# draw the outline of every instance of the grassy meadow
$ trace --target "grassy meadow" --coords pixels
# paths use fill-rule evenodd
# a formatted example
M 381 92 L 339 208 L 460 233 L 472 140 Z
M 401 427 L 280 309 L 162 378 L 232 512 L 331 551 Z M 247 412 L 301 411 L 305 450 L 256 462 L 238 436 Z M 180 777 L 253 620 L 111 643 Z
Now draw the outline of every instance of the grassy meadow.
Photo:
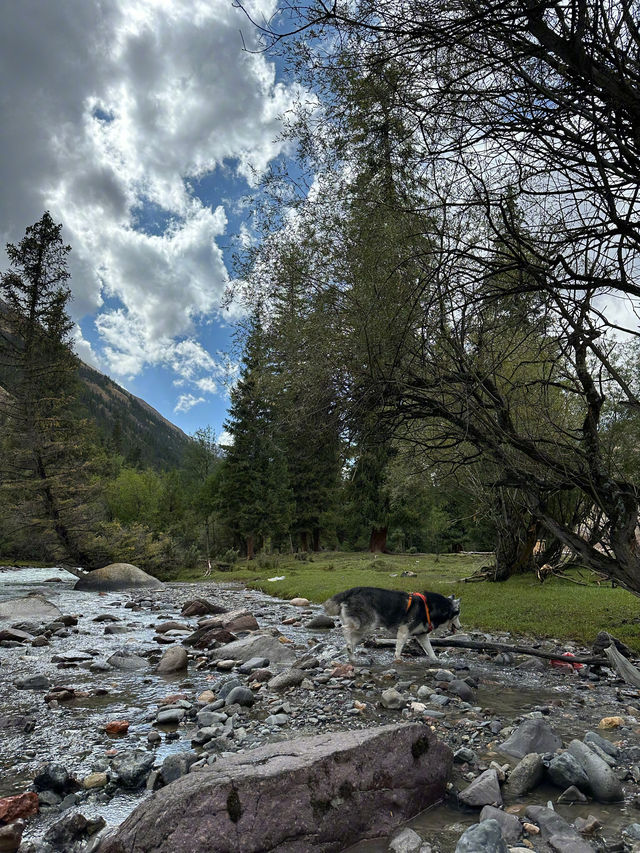
M 250 562 L 241 559 L 228 571 L 215 571 L 204 579 L 201 572 L 183 572 L 179 579 L 218 582 L 240 581 L 251 587 L 285 599 L 300 596 L 319 604 L 338 591 L 357 585 L 376 586 L 409 591 L 427 589 L 449 595 L 453 593 L 462 600 L 461 617 L 463 628 L 496 632 L 505 631 L 532 639 L 572 640 L 589 646 L 599 630 L 607 630 L 640 653 L 640 599 L 608 583 L 597 584 L 595 575 L 587 571 L 572 570 L 569 576 L 587 586 L 554 577 L 541 584 L 533 574 L 517 576 L 504 583 L 466 583 L 461 580 L 491 561 L 486 555 L 379 555 L 333 552 L 310 555 L 310 560 L 294 559 L 293 555 L 261 556 Z M 403 571 L 414 571 L 418 577 L 401 576 Z

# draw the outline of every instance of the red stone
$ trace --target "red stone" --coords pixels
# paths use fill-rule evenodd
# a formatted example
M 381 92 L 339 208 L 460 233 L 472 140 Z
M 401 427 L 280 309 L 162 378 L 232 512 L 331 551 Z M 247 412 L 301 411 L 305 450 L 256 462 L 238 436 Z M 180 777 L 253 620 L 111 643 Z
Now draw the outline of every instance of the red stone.
M 38 793 L 34 792 L 27 792 L 25 793 L 11 796 L 0 799 L 0 821 L 10 823 L 19 818 L 29 817 L 36 814 L 39 809 Z
M 129 721 L 125 720 L 115 720 L 107 723 L 105 727 L 106 733 L 113 735 L 117 735 L 126 734 L 130 725 Z
M 352 676 L 354 672 L 354 666 L 350 664 L 345 663 L 341 664 L 338 664 L 331 673 L 331 677 L 336 678 L 347 678 Z

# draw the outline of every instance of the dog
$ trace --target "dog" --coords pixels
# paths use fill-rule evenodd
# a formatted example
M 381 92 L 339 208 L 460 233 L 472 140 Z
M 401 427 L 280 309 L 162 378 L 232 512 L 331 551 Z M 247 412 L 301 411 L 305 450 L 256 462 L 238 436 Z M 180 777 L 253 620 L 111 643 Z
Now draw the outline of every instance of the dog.
M 437 660 L 429 639 L 429 632 L 446 625 L 452 633 L 461 628 L 459 618 L 461 601 L 453 596 L 447 597 L 434 592 L 408 593 L 373 587 L 354 587 L 335 595 L 323 604 L 327 614 L 341 618 L 349 659 L 353 661 L 356 647 L 366 635 L 381 627 L 396 632 L 395 660 L 400 661 L 403 647 L 410 637 L 415 637 L 431 662 Z

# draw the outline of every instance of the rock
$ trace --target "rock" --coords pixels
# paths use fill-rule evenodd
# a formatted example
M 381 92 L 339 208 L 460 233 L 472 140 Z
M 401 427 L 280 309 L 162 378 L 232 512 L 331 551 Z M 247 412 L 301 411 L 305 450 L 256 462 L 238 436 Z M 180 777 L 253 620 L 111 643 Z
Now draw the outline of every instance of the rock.
M 153 849 L 155 853 L 191 853 L 195 849 L 206 849 L 215 838 L 216 853 L 256 853 L 270 849 L 316 851 L 342 849 L 362 838 L 383 835 L 443 796 L 452 761 L 449 748 L 437 740 L 427 725 L 412 723 L 299 738 L 220 758 L 209 768 L 187 775 L 142 802 L 113 835 L 99 846 L 99 853 L 140 853 Z M 292 847 L 292 829 L 296 838 Z
M 522 825 L 517 817 L 493 806 L 489 805 L 483 807 L 479 819 L 481 824 L 487 820 L 496 820 L 500 826 L 502 837 L 507 844 L 514 844 L 522 837 L 523 831 Z
M 640 823 L 633 823 L 626 827 L 622 832 L 623 837 L 631 841 L 640 841 Z
M 186 715 L 186 710 L 178 707 L 179 708 L 166 708 L 158 710 L 156 717 L 156 722 L 160 725 L 177 725 L 183 720 Z
M 597 800 L 602 803 L 623 801 L 623 791 L 621 783 L 610 767 L 585 744 L 577 740 L 572 740 L 569 745 L 569 751 L 578 761 L 588 778 L 592 795 Z
M 269 659 L 271 663 L 293 663 L 295 656 L 294 651 L 279 642 L 278 638 L 266 633 L 256 632 L 246 637 L 226 645 L 221 649 L 212 650 L 211 660 L 218 660 L 230 658 L 244 662 L 254 657 L 264 657 Z
M 111 764 L 112 768 L 117 775 L 121 786 L 130 789 L 136 789 L 144 786 L 147 776 L 151 769 L 154 762 L 154 755 L 146 752 L 132 751 L 124 751 L 113 758 Z
M 34 792 L 27 792 L 21 794 L 0 798 L 0 822 L 11 823 L 20 818 L 30 817 L 38 812 L 39 806 L 38 794 Z
M 588 777 L 581 764 L 575 756 L 570 752 L 565 751 L 551 760 L 548 767 L 548 774 L 552 782 L 557 786 L 564 789 L 574 786 L 583 791 L 590 792 L 590 785 Z
M 219 614 L 227 612 L 226 608 L 219 604 L 204 598 L 197 598 L 188 601 L 184 604 L 181 611 L 181 615 L 186 617 L 195 616 L 199 616 L 209 614 Z
M 249 688 L 240 685 L 233 688 L 228 694 L 225 699 L 225 705 L 230 705 L 237 704 L 243 707 L 251 707 L 255 701 L 255 696 Z
M 250 659 L 240 666 L 238 668 L 238 672 L 244 674 L 248 674 L 255 670 L 266 668 L 269 664 L 269 660 L 266 658 L 260 657 L 256 657 Z
M 601 719 L 597 727 L 604 730 L 610 730 L 618 728 L 624 726 L 625 722 L 624 718 L 620 716 L 609 716 Z
M 588 843 L 584 842 L 570 824 L 552 809 L 541 806 L 530 806 L 525 809 L 525 814 L 537 823 L 541 831 L 541 835 L 557 853 L 593 853 L 593 848 Z
M 275 676 L 269 680 L 268 685 L 269 688 L 276 691 L 282 691 L 300 685 L 307 675 L 303 670 L 292 668 Z
M 330 617 L 323 614 L 319 614 L 310 619 L 306 624 L 307 629 L 331 629 L 335 627 L 335 621 Z
M 132 628 L 128 626 L 124 625 L 107 625 L 104 629 L 104 636 L 113 636 L 131 632 Z
M 6 826 L 0 826 L 0 853 L 15 853 L 19 849 L 25 824 L 22 820 L 18 820 Z
M 90 773 L 90 774 L 83 779 L 82 780 L 82 787 L 87 790 L 92 790 L 104 787 L 108 784 L 108 777 L 106 772 L 97 772 Z
M 113 668 L 125 671 L 133 671 L 148 668 L 148 661 L 144 658 L 127 649 L 124 649 L 113 654 L 107 659 L 107 663 Z
M 604 656 L 604 650 L 610 646 L 613 643 L 616 649 L 624 656 L 630 660 L 633 656 L 633 652 L 626 644 L 614 637 L 609 633 L 605 631 L 600 631 L 597 635 L 592 648 L 594 656 Z
M 564 791 L 558 798 L 557 802 L 560 803 L 570 804 L 577 803 L 584 803 L 588 802 L 588 798 L 575 786 L 572 785 Z
M 533 752 L 541 754 L 549 752 L 555 752 L 562 744 L 561 739 L 555 734 L 545 719 L 539 718 L 525 719 L 507 740 L 498 747 L 500 751 L 520 759 L 525 755 Z
M 502 804 L 502 799 L 498 777 L 495 769 L 490 768 L 482 773 L 477 778 L 473 780 L 469 786 L 458 793 L 458 799 L 467 806 L 478 807 L 489 805 Z
M 188 773 L 192 764 L 198 760 L 199 756 L 192 751 L 168 755 L 164 760 L 161 767 L 160 774 L 163 784 L 167 785 Z
M 486 820 L 481 823 L 475 824 L 468 828 L 459 839 L 455 849 L 455 853 L 508 853 L 508 848 L 502 836 L 500 825 L 496 820 Z
M 77 790 L 78 786 L 75 780 L 63 765 L 55 763 L 48 763 L 42 767 L 33 780 L 34 787 L 39 791 L 52 790 L 59 794 L 64 795 L 72 791 Z
M 17 689 L 24 690 L 49 690 L 51 683 L 48 677 L 44 675 L 34 675 L 17 680 L 14 685 Z
M 394 688 L 390 688 L 382 692 L 380 703 L 385 709 L 397 710 L 403 708 L 406 703 L 406 698 Z
M 183 646 L 175 645 L 166 650 L 156 668 L 157 673 L 165 674 L 182 671 L 186 670 L 188 665 L 188 656 L 186 651 Z
M 74 586 L 74 590 L 89 591 L 116 591 L 131 588 L 163 588 L 162 582 L 132 564 L 124 563 L 113 563 L 103 567 L 89 572 L 78 580 Z
M 170 631 L 183 631 L 188 633 L 192 630 L 189 626 L 184 623 L 179 622 L 175 621 L 168 621 L 156 625 L 155 629 L 156 633 L 162 634 L 166 633 Z
M 460 698 L 464 701 L 472 703 L 475 701 L 475 694 L 473 690 L 466 681 L 459 679 L 455 679 L 448 684 L 447 689 L 449 691 Z
M 619 756 L 620 750 L 615 744 L 593 731 L 589 731 L 585 735 L 582 741 L 590 746 L 594 744 L 614 759 Z
M 412 829 L 406 827 L 396 834 L 390 839 L 388 850 L 392 853 L 419 853 L 422 845 L 422 838 Z
M 300 597 L 296 597 L 289 600 L 289 604 L 290 604 L 296 607 L 307 607 L 310 605 L 310 601 L 308 599 Z
M 75 842 L 81 842 L 101 829 L 106 825 L 106 821 L 100 817 L 88 820 L 80 813 L 75 813 L 66 816 L 51 826 L 44 835 L 43 841 L 56 851 L 64 853 L 74 848 Z
M 30 642 L 31 643 L 33 639 L 32 635 L 24 631 L 13 628 L 7 628 L 1 629 L 0 627 L 0 641 L 8 641 L 20 643 Z
M 125 720 L 114 720 L 109 722 L 105 725 L 104 729 L 107 734 L 114 735 L 122 735 L 127 733 L 130 725 L 129 721 Z
M 532 790 L 541 782 L 544 775 L 544 766 L 541 756 L 537 753 L 529 753 L 523 757 L 510 773 L 507 785 L 507 791 L 510 796 L 515 797 L 520 797 Z
M 574 828 L 582 835 L 592 835 L 600 829 L 602 828 L 603 824 L 598 818 L 590 814 L 587 818 L 577 817 L 574 822 Z
M 22 597 L 0 601 L 0 621 L 8 621 L 15 623 L 24 620 L 53 620 L 62 616 L 62 612 L 42 595 L 30 595 Z

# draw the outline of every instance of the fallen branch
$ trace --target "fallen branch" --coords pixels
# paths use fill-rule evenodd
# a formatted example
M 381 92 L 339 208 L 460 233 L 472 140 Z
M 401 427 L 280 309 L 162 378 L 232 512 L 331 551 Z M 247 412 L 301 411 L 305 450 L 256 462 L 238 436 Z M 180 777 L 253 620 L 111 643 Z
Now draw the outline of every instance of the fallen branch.
M 555 652 L 546 652 L 526 647 L 489 641 L 475 641 L 450 638 L 430 638 L 431 646 L 438 648 L 462 648 L 483 651 L 508 652 L 533 656 L 549 660 L 557 660 L 562 662 L 587 664 L 597 666 L 609 666 L 609 660 L 601 657 L 589 656 L 570 656 Z M 395 646 L 396 641 L 392 639 L 380 638 L 374 638 L 368 642 L 377 647 L 390 647 Z M 608 654 L 608 649 L 604 651 Z
M 640 671 L 623 656 L 612 643 L 609 647 L 604 650 L 607 657 L 610 663 L 626 683 L 636 687 L 640 687 Z

